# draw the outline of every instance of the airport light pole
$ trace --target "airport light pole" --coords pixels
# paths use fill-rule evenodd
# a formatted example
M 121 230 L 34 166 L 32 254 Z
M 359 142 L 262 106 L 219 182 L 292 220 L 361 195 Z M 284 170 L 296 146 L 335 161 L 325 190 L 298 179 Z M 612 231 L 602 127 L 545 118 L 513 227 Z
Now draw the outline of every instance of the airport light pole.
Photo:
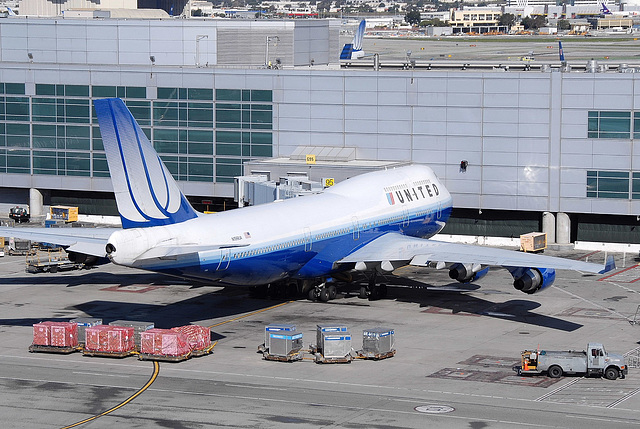
M 277 36 L 266 36 L 266 41 L 265 62 L 265 66 L 266 68 L 270 68 L 269 55 L 269 45 L 271 41 L 273 41 L 277 44 L 278 41 L 279 43 L 279 37 Z
M 208 35 L 197 35 L 196 38 L 196 67 L 201 67 L 200 62 L 200 41 L 203 39 L 208 38 Z

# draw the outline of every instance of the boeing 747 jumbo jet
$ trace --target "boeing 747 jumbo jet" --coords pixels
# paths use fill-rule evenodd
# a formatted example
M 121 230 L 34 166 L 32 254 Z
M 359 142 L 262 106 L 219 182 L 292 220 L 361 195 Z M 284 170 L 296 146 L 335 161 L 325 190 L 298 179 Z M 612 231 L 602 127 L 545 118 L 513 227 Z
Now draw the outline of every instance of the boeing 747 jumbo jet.
M 503 266 L 513 275 L 515 288 L 530 295 L 548 287 L 555 281 L 555 269 L 568 269 L 599 274 L 613 268 L 612 258 L 603 266 L 591 263 L 493 248 L 443 242 L 430 239 L 444 227 L 452 208 L 452 197 L 429 167 L 414 165 L 359 175 L 339 183 L 320 194 L 212 214 L 202 214 L 194 210 L 121 99 L 95 100 L 95 106 L 123 229 L 79 228 L 48 229 L 42 228 L 0 228 L 0 235 L 18 237 L 62 245 L 74 260 L 90 262 L 106 255 L 112 263 L 190 279 L 214 281 L 227 285 L 294 285 L 310 298 L 327 301 L 336 295 L 333 277 L 339 273 L 354 270 L 371 273 L 369 284 L 361 289 L 361 296 L 375 299 L 385 295 L 386 286 L 376 284 L 376 273 L 388 272 L 407 264 L 448 269 L 451 278 L 463 283 L 473 282 L 486 275 L 490 266 Z

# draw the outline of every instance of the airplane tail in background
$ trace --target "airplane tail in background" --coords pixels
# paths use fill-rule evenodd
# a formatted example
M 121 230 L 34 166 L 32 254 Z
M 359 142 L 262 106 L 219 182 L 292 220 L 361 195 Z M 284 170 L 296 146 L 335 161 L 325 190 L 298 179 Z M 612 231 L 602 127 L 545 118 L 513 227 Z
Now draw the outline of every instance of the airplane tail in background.
M 94 100 L 95 108 L 99 123 L 119 213 L 121 217 L 123 228 L 158 226 L 182 222 L 197 217 L 198 213 L 194 210 L 180 190 L 170 173 L 122 100 L 118 98 Z
M 8 15 L 11 16 L 17 16 L 17 15 L 10 7 L 6 7 Z
M 604 15 L 609 15 L 613 13 L 608 9 L 604 3 L 601 3 L 602 6 L 601 11 Z
M 362 48 L 363 39 L 366 25 L 366 20 L 363 19 L 360 23 L 351 44 L 345 44 L 341 53 L 340 58 L 342 60 L 347 60 L 360 58 L 364 56 Z
M 559 41 L 559 58 L 562 63 L 566 62 L 565 61 L 565 59 L 563 51 L 562 43 L 563 42 Z

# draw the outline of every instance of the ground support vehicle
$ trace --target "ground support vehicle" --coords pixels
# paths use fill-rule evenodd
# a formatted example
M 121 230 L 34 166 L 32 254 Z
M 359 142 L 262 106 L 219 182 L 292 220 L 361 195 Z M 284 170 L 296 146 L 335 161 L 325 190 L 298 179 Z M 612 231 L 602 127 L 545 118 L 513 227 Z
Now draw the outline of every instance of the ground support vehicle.
M 30 240 L 24 240 L 11 237 L 9 239 L 8 253 L 10 256 L 15 255 L 20 255 L 24 256 L 32 253 L 32 245 Z
M 9 217 L 18 223 L 29 222 L 30 216 L 26 209 L 18 206 L 10 208 Z
M 586 351 L 564 351 L 526 350 L 521 353 L 521 364 L 512 368 L 520 375 L 545 373 L 552 378 L 558 378 L 565 374 L 584 374 L 588 376 L 603 376 L 611 381 L 620 378 L 624 378 L 628 372 L 628 367 L 623 356 L 616 354 L 608 354 L 601 343 L 589 343 Z
M 76 263 L 69 260 L 68 255 L 64 250 L 61 249 L 57 251 L 37 251 L 33 254 L 28 254 L 26 258 L 26 266 L 25 270 L 30 273 L 47 272 L 55 273 L 62 270 L 80 269 L 84 265 Z

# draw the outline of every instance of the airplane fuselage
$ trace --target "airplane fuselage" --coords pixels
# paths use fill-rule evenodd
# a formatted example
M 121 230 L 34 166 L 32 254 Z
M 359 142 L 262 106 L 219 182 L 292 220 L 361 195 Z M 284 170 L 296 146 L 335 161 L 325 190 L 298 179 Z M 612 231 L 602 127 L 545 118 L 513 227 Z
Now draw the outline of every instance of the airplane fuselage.
M 335 263 L 350 253 L 386 233 L 394 232 L 417 237 L 429 238 L 439 232 L 444 226 L 451 212 L 451 196 L 429 167 L 417 165 L 370 173 L 354 177 L 327 189 L 323 193 L 198 217 L 181 223 L 147 228 L 133 228 L 115 232 L 108 240 L 113 249 L 108 256 L 114 263 L 183 277 L 207 280 L 219 280 L 227 284 L 248 285 L 264 284 L 287 278 L 300 279 L 326 277 L 351 267 Z

